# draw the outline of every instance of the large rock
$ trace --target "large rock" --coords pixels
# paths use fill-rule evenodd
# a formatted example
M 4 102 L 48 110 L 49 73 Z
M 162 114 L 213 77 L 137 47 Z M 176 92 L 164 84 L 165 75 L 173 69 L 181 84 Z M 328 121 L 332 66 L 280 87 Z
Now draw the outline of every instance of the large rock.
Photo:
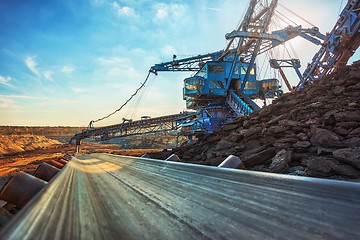
M 339 148 L 343 147 L 343 145 L 340 140 L 340 137 L 336 134 L 333 132 L 326 129 L 316 128 L 314 128 L 310 131 L 312 132 L 312 136 L 310 140 L 313 145 L 318 147 L 327 148 Z
M 211 134 L 213 135 L 209 135 L 206 139 L 207 144 L 208 143 L 216 142 L 220 140 L 221 140 L 221 136 L 217 134 Z
M 253 149 L 257 149 L 261 147 L 261 143 L 257 140 L 248 140 L 250 141 L 246 141 L 244 144 L 244 150 L 243 148 L 244 153 L 250 151 L 255 150 Z M 263 148 L 262 148 L 261 151 L 265 149 Z
M 250 167 L 252 166 L 259 165 L 263 164 L 267 162 L 273 157 L 275 156 L 276 152 L 274 148 L 268 148 L 264 150 L 253 154 L 247 155 L 241 158 L 243 162 L 246 167 Z
M 304 125 L 300 122 L 286 119 L 282 120 L 280 120 L 279 123 L 279 125 L 284 127 L 286 128 L 300 126 Z
M 269 169 L 271 172 L 280 173 L 288 173 L 289 171 L 289 165 L 288 165 L 291 160 L 291 152 L 284 149 L 283 149 L 280 151 L 272 158 L 271 163 Z
M 333 93 L 336 95 L 340 95 L 344 93 L 345 91 L 345 87 L 341 86 L 336 86 L 334 89 Z
M 285 114 L 278 116 L 274 116 L 271 120 L 267 122 L 268 125 L 272 125 L 276 123 L 285 118 L 286 118 L 286 114 Z
M 332 126 L 336 124 L 336 119 L 334 115 L 334 113 L 335 113 L 337 112 L 333 110 L 328 112 L 323 116 L 323 117 L 322 121 L 323 125 Z
M 304 148 L 309 148 L 311 145 L 312 144 L 308 141 L 299 141 L 294 144 L 293 145 L 294 148 L 301 148 L 299 149 Z
M 309 139 L 307 135 L 308 134 L 302 133 L 300 133 L 295 136 L 302 141 L 307 141 Z
M 232 131 L 229 135 L 228 140 L 234 142 L 239 142 L 243 140 L 244 140 L 244 132 L 240 131 Z
M 335 158 L 340 161 L 351 165 L 356 168 L 360 169 L 360 148 L 358 147 L 356 148 L 349 148 L 339 149 L 333 152 L 334 158 Z
M 224 126 L 222 128 L 223 131 L 229 131 L 234 130 L 238 128 L 239 128 L 238 124 L 237 124 L 233 122 L 232 123 L 224 124 Z
M 341 142 L 345 145 L 345 147 L 349 148 L 353 148 L 360 147 L 360 137 L 354 137 L 352 138 L 346 139 Z
M 345 164 L 340 164 L 342 165 L 335 165 L 333 168 L 334 172 L 335 172 L 340 175 L 346 176 L 347 177 L 352 178 L 354 179 L 359 177 L 360 175 L 360 170 L 357 169 L 349 165 Z
M 335 133 L 342 136 L 346 136 L 351 132 L 347 129 L 346 129 L 339 127 L 335 127 L 334 130 Z
M 251 128 L 244 132 L 244 136 L 246 140 L 247 139 L 253 138 L 254 134 L 256 136 L 254 137 L 259 137 L 261 132 L 262 132 L 262 128 L 258 127 L 256 128 Z
M 228 141 L 228 140 L 224 138 L 225 139 L 219 140 L 221 141 L 217 143 L 215 149 L 217 150 L 228 149 L 233 147 L 237 144 L 236 143 Z
M 306 160 L 306 163 L 307 167 L 306 172 L 309 176 L 318 177 L 328 177 L 336 174 L 333 172 L 333 169 L 337 167 L 336 166 L 340 164 L 338 161 L 332 158 L 326 157 L 322 157 L 318 156 L 320 157 L 313 157 L 309 159 Z
M 352 87 L 354 90 L 359 90 L 360 88 L 360 82 L 356 84 Z
M 352 137 L 360 137 L 360 127 L 358 128 L 357 128 L 350 132 L 349 136 Z
M 348 122 L 360 122 L 360 111 L 342 111 L 344 112 L 339 112 L 335 114 L 335 117 L 337 122 L 341 121 Z
M 269 127 L 267 130 L 268 133 L 273 135 L 277 135 L 286 131 L 287 129 L 286 127 L 280 126 L 271 126 L 273 127 Z
M 356 122 L 352 121 L 354 122 L 343 122 L 337 123 L 338 126 L 342 128 L 349 129 L 355 128 L 359 126 L 359 122 Z

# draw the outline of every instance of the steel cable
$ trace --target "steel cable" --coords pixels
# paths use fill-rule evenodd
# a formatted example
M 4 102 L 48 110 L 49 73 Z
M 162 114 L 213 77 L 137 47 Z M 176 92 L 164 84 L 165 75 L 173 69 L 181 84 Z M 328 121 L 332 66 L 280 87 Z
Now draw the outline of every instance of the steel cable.
M 92 123 L 95 123 L 110 117 L 111 116 L 118 112 L 135 96 L 136 96 L 140 89 L 142 89 L 145 85 L 147 81 L 148 80 L 151 73 L 150 71 L 149 71 L 147 76 L 145 80 L 141 85 L 140 87 L 136 89 L 135 93 L 131 95 L 129 99 L 122 105 L 121 106 L 121 107 L 117 109 L 113 112 L 104 117 L 100 118 L 96 120 L 92 121 Z
M 279 6 L 283 7 L 285 9 L 299 18 L 313 27 L 314 27 L 316 26 L 304 18 L 297 14 L 293 11 L 286 7 L 280 3 L 279 2 Z

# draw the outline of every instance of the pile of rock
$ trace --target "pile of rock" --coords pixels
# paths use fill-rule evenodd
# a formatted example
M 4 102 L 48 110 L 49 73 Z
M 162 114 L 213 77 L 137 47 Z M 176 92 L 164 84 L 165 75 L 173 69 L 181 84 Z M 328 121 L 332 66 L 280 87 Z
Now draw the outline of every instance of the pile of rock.
M 303 90 L 292 93 L 288 93 L 276 100 L 270 105 L 254 112 L 249 116 L 242 117 L 231 123 L 225 125 L 219 133 L 203 137 L 193 143 L 185 145 L 173 151 L 185 162 L 189 162 L 217 166 L 229 155 L 234 155 L 240 157 L 247 169 L 280 173 L 287 173 L 307 176 L 335 178 L 360 178 L 360 64 L 354 64 L 334 74 L 328 76 L 321 80 L 305 86 Z

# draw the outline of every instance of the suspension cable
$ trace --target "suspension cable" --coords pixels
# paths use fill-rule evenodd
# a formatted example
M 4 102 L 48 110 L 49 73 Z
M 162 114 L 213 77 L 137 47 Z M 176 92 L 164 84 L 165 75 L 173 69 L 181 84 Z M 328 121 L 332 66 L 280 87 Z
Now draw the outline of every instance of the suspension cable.
M 122 105 L 121 106 L 121 107 L 117 109 L 113 112 L 104 117 L 98 119 L 90 122 L 90 124 L 93 123 L 95 123 L 105 119 L 108 118 L 121 110 L 134 96 L 136 96 L 139 90 L 144 87 L 147 81 L 148 80 L 151 73 L 151 71 L 149 71 L 147 76 L 145 80 L 141 85 L 140 87 L 136 89 L 135 93 L 131 95 L 129 99 Z
M 291 10 L 286 7 L 280 3 L 278 4 L 285 9 L 299 18 L 312 26 L 314 27 L 316 26 L 304 18 L 300 16 Z
M 277 10 L 275 10 L 276 12 L 277 13 L 283 17 L 287 20 L 291 22 L 292 24 L 297 25 L 297 23 L 296 23 L 292 20 Z M 283 19 L 282 19 L 284 22 L 290 25 L 290 24 Z
M 141 95 L 139 95 L 135 103 L 134 109 L 131 115 L 130 116 L 131 120 L 136 115 L 139 109 L 139 106 L 141 106 L 143 101 L 146 97 L 154 82 L 154 79 L 156 78 L 150 78 L 150 79 L 147 85 L 143 91 Z M 154 75 L 155 77 L 157 76 L 155 75 Z
M 129 106 L 129 108 L 127 112 L 125 114 L 124 118 L 127 119 L 133 119 L 133 118 L 137 112 L 139 106 L 142 98 L 143 98 L 149 88 L 149 87 L 151 83 L 151 79 L 150 77 L 147 84 L 141 92 L 141 93 L 134 97 Z

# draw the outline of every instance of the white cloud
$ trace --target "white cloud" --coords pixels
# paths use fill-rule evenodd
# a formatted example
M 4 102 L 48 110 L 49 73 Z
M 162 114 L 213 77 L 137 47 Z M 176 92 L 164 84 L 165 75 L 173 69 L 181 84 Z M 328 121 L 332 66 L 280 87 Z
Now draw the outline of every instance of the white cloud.
M 120 10 L 121 14 L 129 16 L 134 16 L 135 14 L 135 12 L 132 8 L 128 7 L 122 7 Z
M 48 71 L 45 71 L 42 73 L 45 79 L 52 81 L 53 81 L 52 74 L 52 72 L 47 70 Z
M 0 109 L 14 110 L 17 111 L 22 109 L 21 106 L 17 105 L 14 100 L 14 98 L 35 98 L 35 97 L 16 95 L 0 95 Z
M 161 20 L 168 16 L 167 10 L 165 9 L 157 9 L 156 15 L 156 19 L 157 18 Z
M 154 6 L 156 11 L 156 13 L 155 17 L 160 20 L 162 20 L 168 16 L 169 6 L 168 4 L 163 3 L 159 3 Z
M 94 71 L 93 76 L 97 83 L 101 83 L 101 86 L 98 86 L 103 89 L 101 91 L 108 93 L 116 90 L 116 91 L 120 90 L 124 94 L 128 94 L 128 91 L 133 92 L 136 88 L 138 83 L 140 83 L 146 77 L 146 72 L 139 72 L 138 67 L 133 66 L 132 62 L 128 58 L 118 57 L 107 57 L 103 56 L 96 59 L 98 65 Z
M 79 94 L 87 92 L 88 90 L 84 88 L 76 87 L 71 87 L 71 89 L 74 93 Z
M 8 98 L 0 97 L 0 109 L 18 109 L 19 107 L 15 104 L 13 99 Z
M 137 17 L 137 15 L 134 9 L 130 7 L 126 6 L 120 6 L 120 4 L 119 3 L 114 1 L 111 5 L 114 11 L 118 16 L 122 16 Z
M 16 104 L 16 103 L 14 99 L 35 99 L 37 98 L 33 96 L 19 95 L 0 95 L 0 109 L 3 109 L 17 111 L 22 110 L 22 107 Z
M 208 7 L 203 8 L 205 9 L 215 11 L 222 11 L 222 9 L 218 8 Z
M 120 7 L 119 3 L 115 2 L 113 2 L 112 5 L 112 7 L 114 10 L 118 10 Z
M 34 99 L 38 98 L 34 96 L 20 95 L 0 95 L 0 98 L 10 98 L 8 99 L 13 98 L 29 99 Z
M 45 80 L 53 81 L 52 75 L 53 75 L 52 71 L 44 69 L 41 73 L 39 69 L 37 66 L 38 65 L 34 57 L 31 57 L 29 56 L 25 58 L 25 64 L 31 72 L 37 76 L 38 77 L 42 79 L 47 79 Z
M 66 65 L 61 68 L 61 72 L 65 73 L 66 74 L 71 74 L 74 70 L 74 68 L 73 67 L 69 65 Z
M 35 74 L 36 76 L 40 77 L 41 75 L 38 69 L 37 68 L 37 63 L 36 63 L 34 58 L 32 57 L 26 57 L 25 59 L 25 63 L 29 70 Z
M 13 80 L 11 77 L 4 77 L 0 75 L 0 85 L 4 85 L 9 87 L 13 87 L 14 86 L 10 84 L 10 81 Z
M 163 20 L 166 18 L 170 17 L 174 20 L 178 20 L 186 16 L 187 7 L 183 4 L 170 4 L 162 3 L 158 3 L 154 5 L 155 12 L 156 10 L 155 18 L 159 20 Z

